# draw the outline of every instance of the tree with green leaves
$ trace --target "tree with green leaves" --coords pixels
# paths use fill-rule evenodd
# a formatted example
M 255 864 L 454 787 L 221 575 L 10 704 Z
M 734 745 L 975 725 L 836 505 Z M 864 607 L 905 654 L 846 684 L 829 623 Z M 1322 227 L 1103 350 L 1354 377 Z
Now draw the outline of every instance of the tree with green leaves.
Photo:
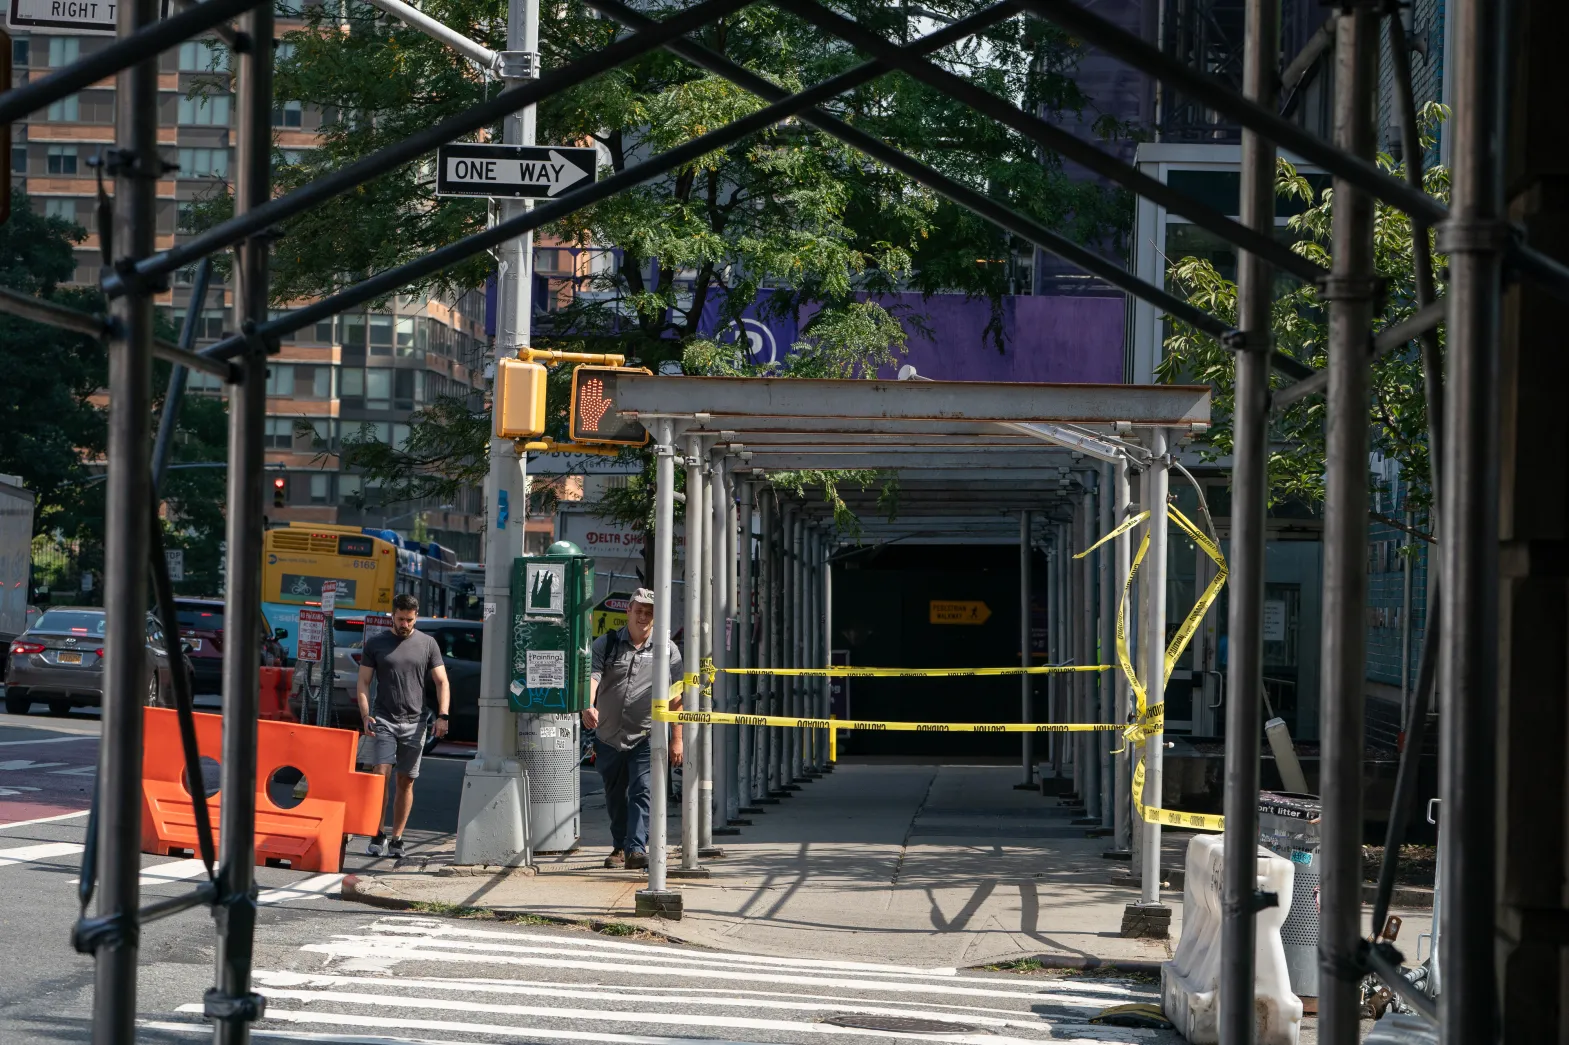
M 865 297 L 893 290 L 956 291 L 992 300 L 996 316 L 1008 287 L 1003 259 L 1023 247 L 994 227 L 797 121 L 787 121 L 572 216 L 548 231 L 570 245 L 612 250 L 615 260 L 584 283 L 585 294 L 534 328 L 536 345 L 625 354 L 650 367 L 677 360 L 692 374 L 736 365 L 703 338 L 705 306 L 726 326 L 770 289 L 769 308 L 811 317 L 803 332 L 800 359 L 778 370 L 785 375 L 840 371 L 864 373 L 903 344 L 905 327 L 919 316 L 895 316 Z M 284 188 L 300 185 L 471 105 L 501 86 L 439 43 L 363 4 L 350 0 L 309 9 L 306 29 L 289 34 L 277 77 L 277 95 L 324 109 L 322 148 L 293 158 L 278 171 Z M 1059 157 L 903 74 L 889 74 L 825 104 L 826 108 L 949 175 L 1085 242 L 1115 242 L 1131 211 L 1125 194 L 1066 176 Z M 485 227 L 484 202 L 433 197 L 434 170 L 428 160 L 407 165 L 288 223 L 275 251 L 273 295 L 283 301 L 327 293 Z M 613 173 L 758 109 L 759 99 L 664 52 L 655 52 L 551 98 L 537 109 L 540 142 L 596 143 Z M 1086 106 L 1071 77 L 1077 45 L 1048 23 L 1019 16 L 936 54 L 935 61 L 1027 109 L 1073 118 Z M 406 447 L 386 447 L 363 434 L 345 439 L 344 454 L 393 499 L 442 495 L 484 473 L 484 417 L 473 403 L 443 402 L 418 414 Z M 702 44 L 792 90 L 826 79 L 865 59 L 784 11 L 760 3 L 693 34 Z M 540 14 L 542 62 L 548 69 L 591 57 L 623 31 L 574 0 L 544 0 Z M 430 0 L 421 10 L 495 50 L 504 46 L 506 5 L 502 0 Z M 840 10 L 891 39 L 908 39 L 932 24 L 879 0 L 843 0 Z M 478 288 L 493 266 L 482 256 L 410 289 L 449 293 Z M 983 0 L 947 0 L 926 7 L 921 18 L 962 18 L 987 5 Z M 681 9 L 676 0 L 657 0 L 638 9 L 656 19 Z M 613 508 L 624 518 L 647 507 L 639 500 Z
M 1372 364 L 1369 377 L 1371 449 L 1398 462 L 1409 491 L 1407 506 L 1419 512 L 1431 506 L 1425 390 L 1420 357 L 1415 347 L 1382 356 Z M 1268 471 L 1271 500 L 1296 500 L 1315 507 L 1324 499 L 1325 403 L 1322 394 L 1303 398 L 1273 413 Z M 1235 357 L 1213 338 L 1175 320 L 1159 373 L 1163 380 L 1206 383 L 1212 386 L 1214 425 L 1200 442 L 1207 454 L 1216 459 L 1232 453 Z M 1406 213 L 1380 201 L 1376 206 L 1374 229 L 1375 269 L 1383 284 L 1383 303 L 1375 323 L 1378 330 L 1407 319 L 1416 311 L 1412 227 Z M 1318 368 L 1327 365 L 1328 313 L 1316 287 L 1302 283 L 1276 295 L 1272 328 L 1277 350 Z M 1280 161 L 1276 185 L 1279 196 L 1309 204 L 1289 221 L 1288 229 L 1298 237 L 1294 249 L 1329 268 L 1334 199 L 1332 188 L 1317 194 L 1291 164 Z M 1232 323 L 1236 320 L 1237 287 L 1208 260 L 1190 257 L 1177 260 L 1169 269 L 1173 283 L 1185 291 L 1189 301 Z M 1436 165 L 1423 172 L 1426 192 L 1447 203 L 1450 173 Z M 1425 150 L 1434 147 L 1431 132 L 1443 117 L 1442 107 L 1432 103 L 1422 111 Z M 1384 154 L 1377 161 L 1386 172 L 1403 176 L 1403 167 Z M 1435 270 L 1443 274 L 1443 258 L 1435 258 Z M 1446 291 L 1441 280 L 1435 293 Z
M 74 569 L 101 570 L 105 504 L 101 465 L 107 444 L 107 409 L 99 397 L 107 383 L 107 353 L 101 340 L 0 313 L 0 370 L 7 378 L 0 386 L 0 472 L 18 475 L 35 496 L 34 533 L 81 549 Z M 103 297 L 96 289 L 68 286 L 76 268 L 74 245 L 85 239 L 85 230 L 62 219 L 38 214 L 21 191 L 13 191 L 11 217 L 0 228 L 0 286 L 95 315 L 104 311 Z M 225 479 L 223 469 L 179 469 L 170 473 L 165 485 L 167 545 L 188 549 L 189 590 L 216 590 L 216 546 L 224 530 Z M 220 462 L 226 458 L 226 412 L 220 399 L 189 396 L 181 412 L 172 457 L 177 463 Z M 154 367 L 158 389 L 166 384 L 168 363 Z M 159 320 L 159 337 L 175 336 L 167 317 Z

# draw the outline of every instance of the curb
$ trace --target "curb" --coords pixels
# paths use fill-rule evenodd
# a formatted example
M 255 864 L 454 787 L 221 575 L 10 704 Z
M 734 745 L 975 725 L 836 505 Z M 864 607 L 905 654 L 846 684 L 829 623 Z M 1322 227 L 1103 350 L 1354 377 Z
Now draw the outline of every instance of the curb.
M 343 877 L 340 889 L 340 899 L 390 910 L 406 911 L 413 909 L 414 903 L 400 898 L 368 891 L 362 885 L 360 875 L 350 874 Z M 370 882 L 376 880 L 371 877 Z
M 1035 961 L 1044 969 L 1051 970 L 1082 971 L 1109 970 L 1156 975 L 1161 973 L 1163 962 L 1145 959 L 1103 959 L 1087 956 L 1040 954 L 1023 957 L 1012 961 Z M 990 967 L 1001 963 L 992 963 L 964 967 L 971 971 L 1008 972 Z

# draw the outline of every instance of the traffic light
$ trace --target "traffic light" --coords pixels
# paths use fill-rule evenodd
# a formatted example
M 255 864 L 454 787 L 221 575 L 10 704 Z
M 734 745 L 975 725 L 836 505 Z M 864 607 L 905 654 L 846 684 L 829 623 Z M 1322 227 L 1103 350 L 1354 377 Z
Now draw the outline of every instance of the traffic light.
M 273 505 L 276 509 L 285 507 L 285 501 L 286 481 L 285 477 L 280 476 L 274 478 L 272 482 L 273 488 Z
M 545 431 L 547 370 L 542 365 L 513 358 L 501 358 L 498 363 L 494 384 L 493 433 L 497 438 L 516 439 L 542 435 Z
M 616 411 L 617 383 L 621 376 L 631 374 L 651 374 L 647 369 L 579 366 L 573 372 L 570 418 L 570 435 L 575 442 L 641 446 L 649 442 L 650 436 L 646 428 L 636 420 L 621 417 Z

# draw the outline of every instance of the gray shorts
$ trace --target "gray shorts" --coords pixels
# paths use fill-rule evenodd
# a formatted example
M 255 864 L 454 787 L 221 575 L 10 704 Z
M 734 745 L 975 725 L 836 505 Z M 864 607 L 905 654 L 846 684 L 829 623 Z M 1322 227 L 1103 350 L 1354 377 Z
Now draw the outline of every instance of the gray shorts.
M 376 766 L 395 765 L 397 773 L 410 779 L 418 778 L 421 763 L 427 722 L 424 717 L 411 722 L 395 722 L 378 717 L 375 723 L 370 764 Z

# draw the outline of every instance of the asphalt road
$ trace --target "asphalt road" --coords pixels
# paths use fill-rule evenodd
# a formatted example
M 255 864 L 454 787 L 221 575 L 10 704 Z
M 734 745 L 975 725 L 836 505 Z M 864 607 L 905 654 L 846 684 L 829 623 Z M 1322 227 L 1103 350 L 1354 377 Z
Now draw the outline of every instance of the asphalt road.
M 649 1045 L 701 1042 L 804 1042 L 834 1036 L 1004 1045 L 1011 1041 L 1176 1042 L 1174 1034 L 1089 1025 L 1086 1021 L 1112 1004 L 1156 1000 L 1153 984 L 1126 980 L 991 974 L 713 952 L 659 941 L 550 925 L 392 914 L 338 899 L 339 877 L 261 866 L 254 984 L 267 999 L 267 1017 L 254 1028 L 255 1040 L 438 1045 L 445 1042 L 572 1041 Z M 0 941 L 0 1043 L 89 1042 L 93 986 L 93 964 L 68 944 L 100 726 L 94 714 L 78 712 L 66 718 L 0 716 Z M 149 926 L 143 932 L 139 980 L 140 1042 L 183 1043 L 210 1038 L 210 1025 L 200 1016 L 202 994 L 212 983 L 215 935 L 209 914 L 199 908 Z M 416 844 L 440 840 L 452 826 L 464 762 L 460 756 L 427 760 L 408 836 Z M 143 899 L 180 894 L 205 872 L 198 861 L 143 855 Z M 353 845 L 347 871 L 377 866 Z

